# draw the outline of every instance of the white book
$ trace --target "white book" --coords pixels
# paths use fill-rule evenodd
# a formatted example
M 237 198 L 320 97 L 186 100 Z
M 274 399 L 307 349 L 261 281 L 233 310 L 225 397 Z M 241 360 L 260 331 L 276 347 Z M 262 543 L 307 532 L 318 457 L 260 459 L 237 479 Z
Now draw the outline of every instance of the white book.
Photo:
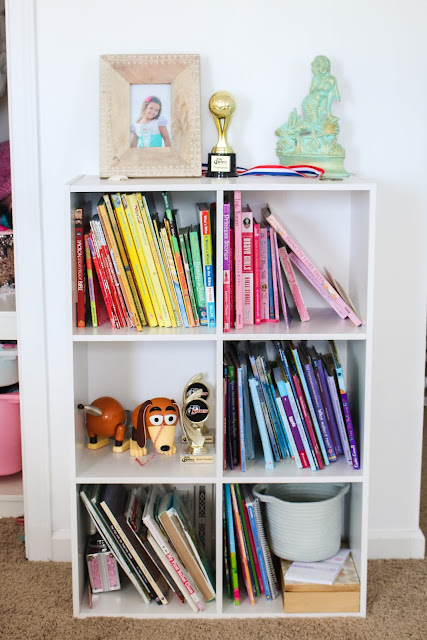
M 346 548 L 341 548 L 337 554 L 323 561 L 317 562 L 300 562 L 296 561 L 292 563 L 285 575 L 286 580 L 299 582 L 332 585 L 343 567 L 350 553 L 350 549 Z

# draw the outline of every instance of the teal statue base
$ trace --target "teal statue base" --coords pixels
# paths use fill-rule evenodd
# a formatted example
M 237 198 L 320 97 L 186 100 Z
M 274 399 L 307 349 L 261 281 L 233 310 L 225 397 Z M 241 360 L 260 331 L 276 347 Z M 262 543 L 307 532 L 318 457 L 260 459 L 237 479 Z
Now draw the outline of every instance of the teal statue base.
M 324 174 L 320 177 L 323 179 L 341 179 L 349 176 L 350 174 L 345 170 L 344 163 L 344 157 L 330 156 L 324 156 L 305 154 L 295 155 L 278 155 L 280 164 L 284 166 L 301 165 L 310 165 L 324 170 Z

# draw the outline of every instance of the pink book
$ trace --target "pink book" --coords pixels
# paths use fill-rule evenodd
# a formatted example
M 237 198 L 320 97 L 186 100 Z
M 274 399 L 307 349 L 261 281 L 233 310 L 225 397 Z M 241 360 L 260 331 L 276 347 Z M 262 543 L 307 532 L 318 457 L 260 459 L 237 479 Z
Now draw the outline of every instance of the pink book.
M 346 318 L 347 314 L 341 310 L 341 308 L 337 305 L 336 300 L 329 293 L 316 279 L 303 262 L 299 259 L 297 255 L 292 253 L 288 256 L 292 262 L 307 279 L 320 294 L 336 312 L 342 319 Z
M 235 297 L 234 293 L 235 289 L 235 279 L 234 256 L 234 230 L 230 226 L 230 243 L 229 247 L 230 255 L 229 254 L 230 262 L 229 260 L 230 268 L 230 329 L 235 327 L 235 303 L 234 301 Z
M 293 252 L 297 255 L 321 285 L 328 290 L 329 294 L 337 301 L 337 304 L 341 311 L 346 313 L 346 315 L 356 326 L 360 326 L 362 322 L 347 303 L 343 300 L 321 272 L 317 269 L 294 239 L 290 235 L 272 213 L 269 206 L 262 209 L 262 213 L 266 220 L 276 231 L 282 238 Z
M 260 275 L 260 225 L 254 221 L 253 229 L 254 241 L 254 319 L 255 325 L 261 324 L 261 298 Z
M 281 264 L 286 277 L 298 312 L 300 317 L 301 321 L 309 321 L 309 315 L 301 294 L 292 266 L 286 247 L 280 247 L 278 251 Z
M 261 300 L 261 322 L 269 321 L 269 297 L 268 274 L 268 247 L 267 238 L 268 232 L 267 228 L 262 227 L 260 230 L 260 278 Z
M 274 308 L 275 316 L 274 321 L 279 322 L 279 304 L 278 293 L 277 274 L 276 253 L 274 240 L 276 235 L 273 229 L 269 229 L 270 240 L 271 254 L 272 282 L 273 280 L 273 292 Z
M 274 234 L 274 247 L 276 262 L 276 271 L 279 291 L 283 314 L 285 325 L 288 330 L 290 326 L 290 320 L 288 312 L 284 290 L 281 271 L 280 264 L 278 249 L 277 234 Z
M 231 313 L 230 300 L 230 203 L 224 203 L 223 208 L 223 332 L 230 332 L 230 317 Z
M 254 271 L 253 248 L 253 214 L 251 209 L 248 204 L 242 211 L 242 276 L 243 298 L 243 325 L 254 325 Z
M 235 325 L 236 329 L 243 329 L 243 298 L 242 269 L 243 265 L 242 256 L 242 222 L 241 199 L 241 191 L 235 191 L 234 196 L 234 236 L 235 258 Z

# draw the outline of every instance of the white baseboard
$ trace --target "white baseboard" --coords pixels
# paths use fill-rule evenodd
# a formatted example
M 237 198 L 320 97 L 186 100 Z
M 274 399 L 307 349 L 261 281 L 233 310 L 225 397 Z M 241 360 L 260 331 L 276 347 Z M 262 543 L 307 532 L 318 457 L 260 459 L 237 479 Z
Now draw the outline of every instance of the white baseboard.
M 415 558 L 419 559 L 424 558 L 425 552 L 425 538 L 420 528 L 416 529 L 392 530 L 370 530 L 368 534 L 368 559 L 386 559 L 397 558 L 404 559 Z
M 24 516 L 24 503 L 23 496 L 18 496 L 13 495 L 9 496 L 1 496 L 0 503 L 0 518 Z
M 68 530 L 55 530 L 52 535 L 52 560 L 60 562 L 71 562 L 71 532 Z
M 398 558 L 402 559 L 417 558 L 424 558 L 425 550 L 425 538 L 420 528 L 413 530 L 373 530 L 369 531 L 368 540 L 368 559 L 385 559 Z M 64 530 L 58 530 L 53 533 L 52 540 L 52 560 L 70 562 L 71 560 L 71 536 L 70 531 Z

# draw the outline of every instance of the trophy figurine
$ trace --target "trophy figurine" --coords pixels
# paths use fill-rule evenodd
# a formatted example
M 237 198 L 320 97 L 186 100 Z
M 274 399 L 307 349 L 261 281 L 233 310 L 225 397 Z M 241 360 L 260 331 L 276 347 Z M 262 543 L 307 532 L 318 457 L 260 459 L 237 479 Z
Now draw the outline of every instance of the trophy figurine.
M 236 169 L 236 155 L 227 140 L 227 133 L 231 119 L 236 107 L 235 99 L 229 92 L 223 91 L 219 91 L 212 95 L 209 102 L 209 109 L 212 114 L 218 133 L 218 140 L 216 145 L 208 155 L 208 168 L 206 176 L 222 178 L 235 177 L 238 175 Z

